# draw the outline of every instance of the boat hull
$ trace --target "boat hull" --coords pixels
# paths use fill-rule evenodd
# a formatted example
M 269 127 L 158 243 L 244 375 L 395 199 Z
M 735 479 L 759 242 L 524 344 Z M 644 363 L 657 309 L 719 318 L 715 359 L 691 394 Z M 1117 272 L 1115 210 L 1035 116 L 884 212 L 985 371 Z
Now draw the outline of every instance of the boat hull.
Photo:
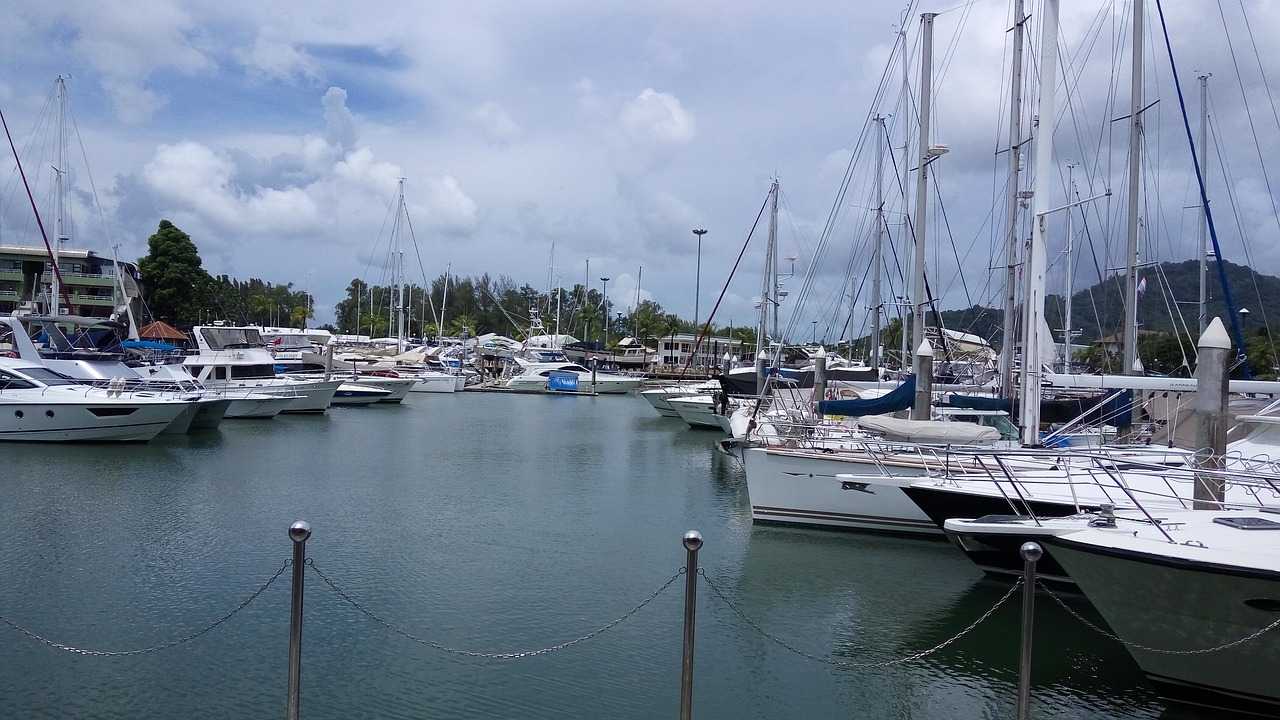
M 1076 543 L 1070 535 L 1048 541 L 1048 548 L 1110 625 L 1160 694 L 1176 702 L 1273 716 L 1280 715 L 1280 687 L 1274 671 L 1280 652 L 1280 634 L 1273 630 L 1239 643 L 1280 619 L 1280 571 L 1253 569 L 1135 553 L 1123 548 Z M 1213 652 L 1158 652 L 1151 649 L 1192 651 L 1214 648 Z
M 668 402 L 680 418 L 693 428 L 704 429 L 721 430 L 722 426 L 718 419 L 715 400 L 712 396 L 701 395 L 678 398 L 672 398 Z
M 853 461 L 848 455 L 838 456 L 826 454 L 819 450 L 801 451 L 763 447 L 744 449 L 743 456 L 753 521 L 758 522 L 805 525 L 833 529 L 904 533 L 942 537 L 942 531 L 903 493 L 903 487 L 923 475 L 923 469 L 904 468 L 904 472 L 917 472 L 916 475 L 889 475 L 878 472 L 874 464 Z
M 92 403 L 78 404 L 29 402 L 13 403 L 0 400 L 0 415 L 5 419 L 0 425 L 0 440 L 26 442 L 142 442 L 150 440 L 165 430 L 187 407 L 174 404 L 150 404 Z

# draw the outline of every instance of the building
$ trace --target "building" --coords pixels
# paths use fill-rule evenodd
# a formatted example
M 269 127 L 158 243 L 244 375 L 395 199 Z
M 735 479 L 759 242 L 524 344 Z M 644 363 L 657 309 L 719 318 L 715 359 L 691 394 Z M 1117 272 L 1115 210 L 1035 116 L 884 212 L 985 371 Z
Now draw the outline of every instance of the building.
M 751 359 L 743 357 L 742 340 L 725 336 L 710 336 L 704 338 L 690 367 L 699 370 L 710 370 L 721 367 L 723 356 L 727 353 L 734 359 L 744 360 Z M 692 334 L 673 334 L 658 338 L 658 353 L 661 364 L 667 367 L 683 367 L 694 353 L 694 348 L 700 336 Z
M 59 313 L 92 317 L 106 317 L 111 315 L 120 302 L 122 285 L 131 297 L 138 297 L 138 271 L 135 263 L 117 262 L 108 257 L 100 257 L 93 251 L 64 249 L 60 251 L 58 264 L 65 293 L 59 293 Z M 21 308 L 44 312 L 51 307 L 50 297 L 53 281 L 50 257 L 44 247 L 14 246 L 0 246 L 0 313 L 10 313 Z M 117 279 L 117 266 L 123 274 Z

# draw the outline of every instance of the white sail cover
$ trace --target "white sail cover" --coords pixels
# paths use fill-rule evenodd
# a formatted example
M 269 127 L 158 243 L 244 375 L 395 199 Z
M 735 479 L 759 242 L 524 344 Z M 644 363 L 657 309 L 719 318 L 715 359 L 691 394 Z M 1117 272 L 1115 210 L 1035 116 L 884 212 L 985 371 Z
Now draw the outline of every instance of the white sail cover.
M 865 431 L 881 435 L 888 440 L 894 441 L 936 444 L 987 444 L 1000 440 L 1000 433 L 996 428 L 965 422 L 954 421 L 910 420 L 884 416 L 867 416 L 858 419 L 858 426 Z

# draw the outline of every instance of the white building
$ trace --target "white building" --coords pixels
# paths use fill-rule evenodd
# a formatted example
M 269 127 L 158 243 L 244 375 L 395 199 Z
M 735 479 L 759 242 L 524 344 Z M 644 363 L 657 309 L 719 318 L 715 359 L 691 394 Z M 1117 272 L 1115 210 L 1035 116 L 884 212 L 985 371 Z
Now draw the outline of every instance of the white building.
M 720 367 L 726 352 L 735 360 L 748 360 L 752 358 L 743 357 L 743 342 L 739 339 L 726 336 L 710 336 L 703 338 L 695 356 L 694 351 L 700 336 L 692 334 L 674 334 L 658 338 L 658 354 L 662 365 L 669 367 L 683 367 L 692 356 L 691 368 L 708 371 Z M 751 354 L 754 356 L 754 347 Z

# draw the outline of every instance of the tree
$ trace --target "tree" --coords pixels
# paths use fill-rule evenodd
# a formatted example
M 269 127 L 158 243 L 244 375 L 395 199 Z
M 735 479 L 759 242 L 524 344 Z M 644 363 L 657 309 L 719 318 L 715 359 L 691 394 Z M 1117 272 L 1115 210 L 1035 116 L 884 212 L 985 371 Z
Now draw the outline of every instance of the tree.
M 149 254 L 139 260 L 138 267 L 144 283 L 143 298 L 153 318 L 166 320 L 179 326 L 191 326 L 199 321 L 201 312 L 208 309 L 203 303 L 214 296 L 212 278 L 204 269 L 197 249 L 190 236 L 166 220 L 161 220 L 157 232 L 148 238 Z

